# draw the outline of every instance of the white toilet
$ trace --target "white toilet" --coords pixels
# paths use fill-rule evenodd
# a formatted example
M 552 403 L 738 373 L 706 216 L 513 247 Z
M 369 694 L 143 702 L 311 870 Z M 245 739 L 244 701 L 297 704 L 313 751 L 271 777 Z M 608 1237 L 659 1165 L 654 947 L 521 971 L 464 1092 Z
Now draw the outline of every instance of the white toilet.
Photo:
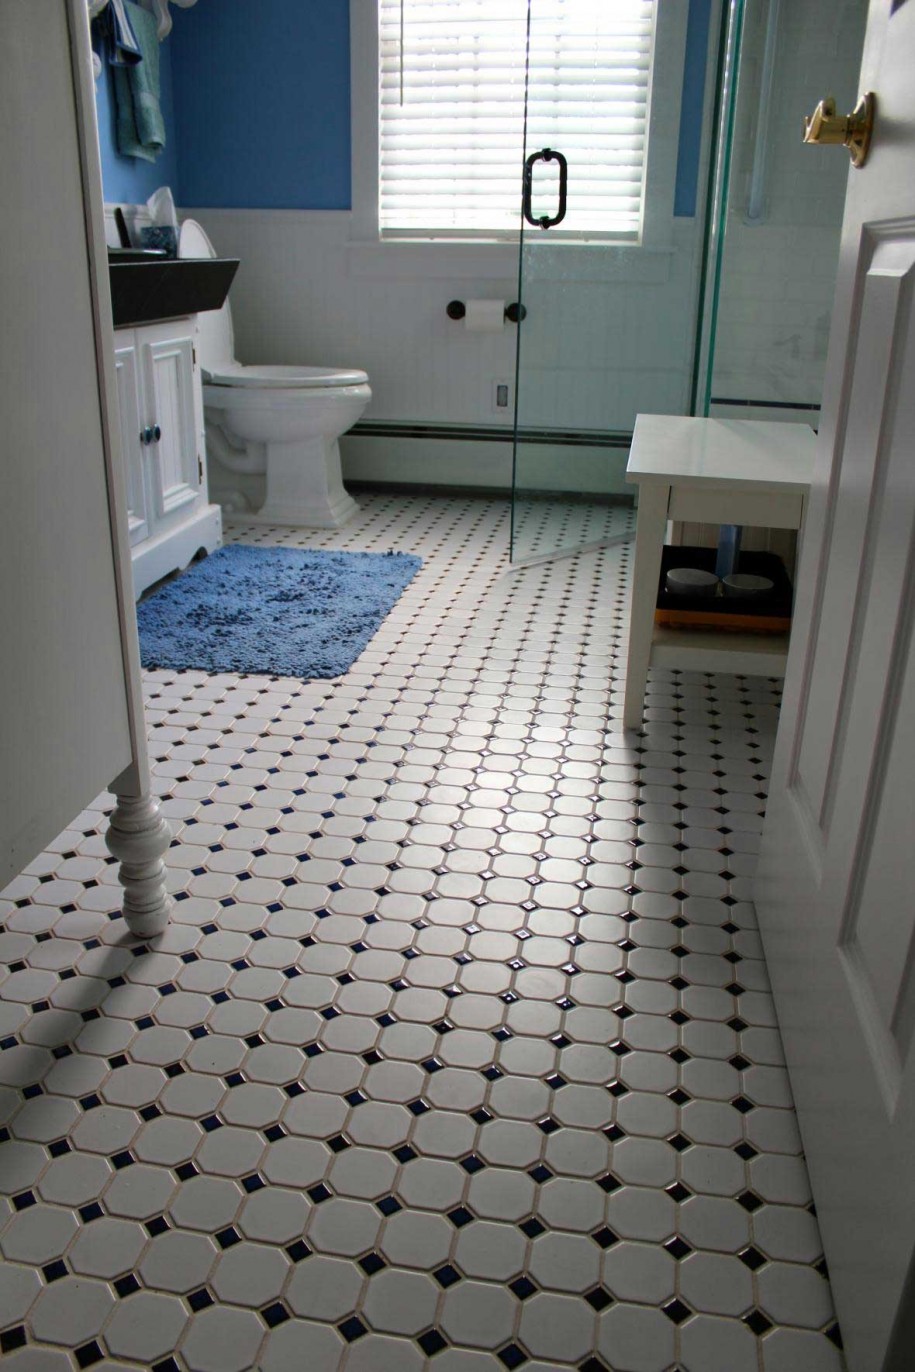
M 247 366 L 235 361 L 231 310 L 228 299 L 222 309 L 199 314 L 198 352 L 202 373 L 210 499 L 254 522 L 321 528 L 341 527 L 359 508 L 343 486 L 338 438 L 359 419 L 372 396 L 365 371 L 298 366 Z M 218 256 L 202 227 L 190 218 L 181 225 L 178 256 L 186 259 Z

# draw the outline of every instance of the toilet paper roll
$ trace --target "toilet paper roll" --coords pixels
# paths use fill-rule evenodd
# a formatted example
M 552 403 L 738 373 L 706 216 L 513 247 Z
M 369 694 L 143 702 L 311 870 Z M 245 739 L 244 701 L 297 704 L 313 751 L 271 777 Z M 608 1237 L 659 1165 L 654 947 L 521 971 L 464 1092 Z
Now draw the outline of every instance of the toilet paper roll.
M 467 301 L 464 323 L 467 331 L 488 333 L 501 332 L 505 329 L 505 302 L 501 300 L 480 299 Z

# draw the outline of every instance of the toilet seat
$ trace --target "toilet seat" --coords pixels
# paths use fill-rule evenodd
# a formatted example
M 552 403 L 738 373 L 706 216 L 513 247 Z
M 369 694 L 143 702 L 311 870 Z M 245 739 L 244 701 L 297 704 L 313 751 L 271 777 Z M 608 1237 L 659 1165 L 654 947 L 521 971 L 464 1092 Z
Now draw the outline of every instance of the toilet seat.
M 368 375 L 362 370 L 286 365 L 246 365 L 235 363 L 228 366 L 223 365 L 211 370 L 203 367 L 204 380 L 213 385 L 247 387 L 297 389 L 302 388 L 311 389 L 363 385 L 368 383 Z

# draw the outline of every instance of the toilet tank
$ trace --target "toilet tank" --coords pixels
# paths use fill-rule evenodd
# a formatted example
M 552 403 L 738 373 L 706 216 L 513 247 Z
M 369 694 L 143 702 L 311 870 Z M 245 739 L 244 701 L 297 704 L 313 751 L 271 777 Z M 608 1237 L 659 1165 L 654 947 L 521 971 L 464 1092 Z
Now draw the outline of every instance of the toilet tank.
M 233 324 L 230 305 L 227 298 L 221 309 L 202 312 L 197 315 L 198 324 L 197 347 L 201 368 L 207 372 L 214 372 L 224 368 L 235 361 Z M 191 218 L 181 224 L 178 252 L 179 258 L 205 258 L 216 259 L 218 255 L 202 226 Z

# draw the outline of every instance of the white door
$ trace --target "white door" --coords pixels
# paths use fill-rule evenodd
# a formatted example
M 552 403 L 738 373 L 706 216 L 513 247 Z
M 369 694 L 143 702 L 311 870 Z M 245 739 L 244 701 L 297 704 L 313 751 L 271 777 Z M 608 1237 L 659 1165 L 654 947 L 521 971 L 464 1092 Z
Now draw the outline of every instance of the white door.
M 100 388 L 99 358 L 112 344 L 93 277 L 100 267 L 101 188 L 97 216 L 86 219 L 94 169 L 81 156 L 79 106 L 92 95 L 85 5 L 59 0 L 23 0 L 0 5 L 0 176 L 3 234 L 0 274 L 3 328 L 0 332 L 0 451 L 3 488 L 0 504 L 0 717 L 3 727 L 0 797 L 0 887 L 16 874 L 104 787 L 131 763 L 139 697 L 125 673 L 125 643 L 136 632 L 118 573 L 121 553 L 111 520 L 120 520 L 119 491 L 112 495 L 106 391 Z M 73 51 L 84 65 L 76 74 Z
M 129 537 L 131 546 L 149 537 L 148 497 L 145 464 L 146 444 L 141 409 L 140 386 L 137 349 L 133 333 L 116 335 L 118 346 L 115 353 L 115 368 L 120 426 L 121 448 L 126 480 Z
M 178 325 L 158 325 L 141 332 L 145 388 L 146 422 L 153 430 L 154 438 L 149 447 L 157 527 L 172 522 L 172 516 L 186 517 L 188 504 L 198 499 L 201 489 L 202 475 L 198 452 L 194 392 L 194 339 Z
M 837 1308 L 851 1372 L 903 1372 L 914 1367 L 915 1199 L 915 550 L 915 0 L 872 0 L 860 88 L 876 92 L 877 118 L 869 161 L 850 175 L 821 425 L 778 745 L 756 890 L 759 912 Z M 836 147 L 810 148 L 810 158 L 847 155 Z

